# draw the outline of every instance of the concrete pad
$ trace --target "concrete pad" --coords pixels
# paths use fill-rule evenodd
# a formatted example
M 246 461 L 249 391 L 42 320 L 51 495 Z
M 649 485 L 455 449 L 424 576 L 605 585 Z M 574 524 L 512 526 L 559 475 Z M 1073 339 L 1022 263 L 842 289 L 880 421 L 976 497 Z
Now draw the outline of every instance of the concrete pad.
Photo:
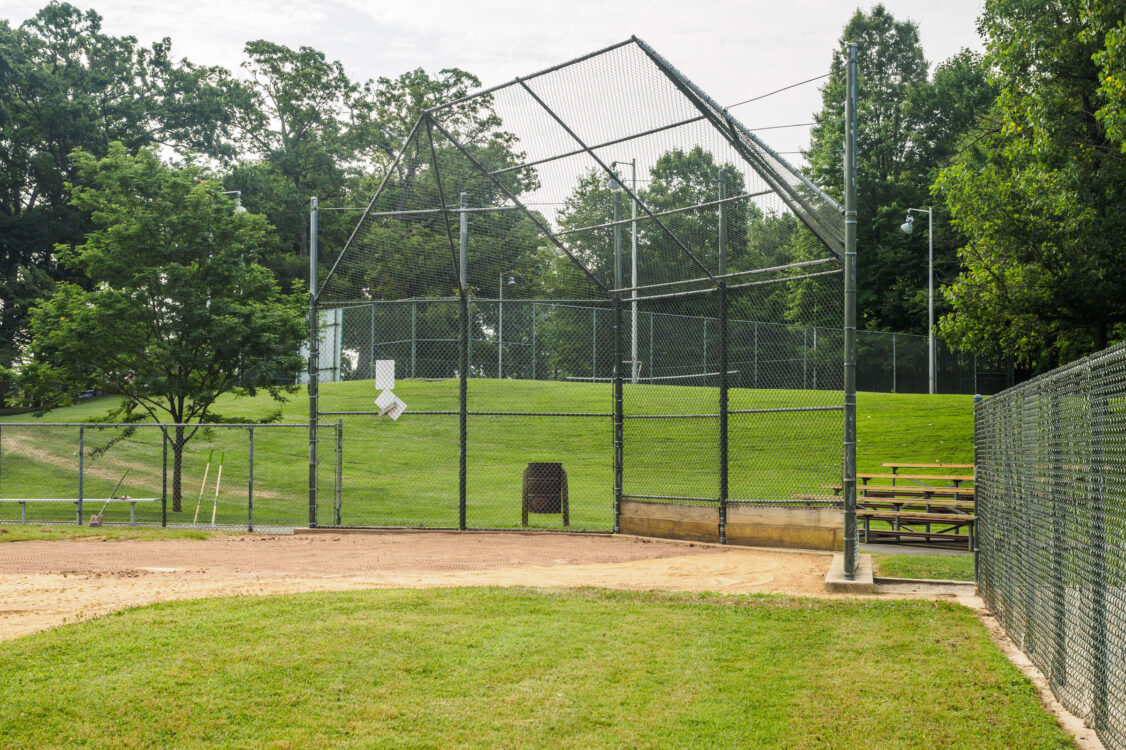
M 836 553 L 833 557 L 830 567 L 825 579 L 825 587 L 828 592 L 837 593 L 874 594 L 875 590 L 872 557 L 866 554 L 859 555 L 854 579 L 847 579 L 844 574 L 844 553 Z

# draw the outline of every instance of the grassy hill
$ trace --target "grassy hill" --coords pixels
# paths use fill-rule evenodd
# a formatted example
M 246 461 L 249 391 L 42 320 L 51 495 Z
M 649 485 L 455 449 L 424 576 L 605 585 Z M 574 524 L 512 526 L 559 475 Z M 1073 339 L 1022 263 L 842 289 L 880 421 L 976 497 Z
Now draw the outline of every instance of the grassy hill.
M 457 381 L 402 380 L 395 390 L 410 409 L 398 422 L 372 417 L 345 417 L 343 424 L 342 522 L 349 525 L 406 525 L 457 526 L 458 422 L 457 414 L 426 416 L 417 412 L 457 410 Z M 569 475 L 572 528 L 609 528 L 613 479 L 610 419 L 603 416 L 530 417 L 470 416 L 467 493 L 469 525 L 476 527 L 512 527 L 520 524 L 521 471 L 529 461 L 562 461 Z M 715 412 L 715 388 L 637 385 L 625 387 L 626 415 L 678 414 L 678 419 L 626 419 L 623 481 L 627 494 L 708 497 L 717 495 L 717 420 L 698 416 Z M 794 492 L 816 492 L 819 485 L 839 478 L 840 412 L 735 414 L 730 419 L 730 486 L 733 499 L 784 498 Z M 858 397 L 858 460 L 861 471 L 877 470 L 882 461 L 972 461 L 972 397 L 860 393 Z M 74 498 L 77 494 L 78 435 L 76 427 L 16 427 L 11 422 L 82 422 L 104 416 L 113 399 L 92 399 L 35 419 L 27 415 L 0 416 L 0 498 L 37 497 Z M 87 514 L 96 512 L 126 468 L 130 471 L 122 491 L 133 497 L 160 497 L 162 461 L 160 430 L 144 426 L 131 433 L 88 424 L 85 430 L 83 490 Z M 255 429 L 254 510 L 256 525 L 303 525 L 307 520 L 308 450 L 306 429 L 264 425 Z M 191 522 L 209 454 L 213 459 L 199 520 L 210 524 L 217 464 L 223 456 L 223 474 L 216 515 L 217 523 L 242 524 L 247 520 L 248 434 L 245 429 L 218 426 L 203 429 L 184 452 L 183 512 L 170 515 L 170 523 Z M 470 411 L 566 412 L 570 414 L 609 414 L 613 406 L 607 384 L 473 380 L 470 384 Z M 731 409 L 749 409 L 839 405 L 839 392 L 732 389 Z M 375 393 L 371 380 L 322 385 L 322 411 L 371 410 Z M 320 449 L 321 523 L 332 522 L 335 436 L 326 429 Z M 262 419 L 279 407 L 267 397 L 222 399 L 217 412 L 230 419 Z M 28 504 L 29 521 L 73 520 L 75 511 L 70 503 Z M 306 421 L 308 403 L 303 392 L 282 406 L 282 422 Z M 138 520 L 159 520 L 159 503 L 138 505 Z M 106 514 L 109 522 L 127 521 L 129 507 L 115 503 Z M 18 505 L 0 501 L 0 522 L 19 518 Z M 559 516 L 532 516 L 532 526 L 558 528 Z

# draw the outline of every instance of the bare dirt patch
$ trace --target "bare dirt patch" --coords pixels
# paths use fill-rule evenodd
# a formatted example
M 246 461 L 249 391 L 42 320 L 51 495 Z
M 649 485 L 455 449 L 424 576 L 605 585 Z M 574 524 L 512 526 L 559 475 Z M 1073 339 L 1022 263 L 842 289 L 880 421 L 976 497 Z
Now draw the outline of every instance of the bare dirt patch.
M 382 533 L 279 536 L 242 535 L 201 540 L 107 541 L 82 540 L 17 542 L 0 546 L 0 639 L 11 638 L 59 625 L 157 601 L 377 587 L 502 586 L 565 587 L 590 586 L 637 590 L 706 591 L 731 594 L 770 593 L 825 596 L 823 581 L 830 559 L 827 555 L 651 540 L 624 536 L 500 533 L 388 532 Z

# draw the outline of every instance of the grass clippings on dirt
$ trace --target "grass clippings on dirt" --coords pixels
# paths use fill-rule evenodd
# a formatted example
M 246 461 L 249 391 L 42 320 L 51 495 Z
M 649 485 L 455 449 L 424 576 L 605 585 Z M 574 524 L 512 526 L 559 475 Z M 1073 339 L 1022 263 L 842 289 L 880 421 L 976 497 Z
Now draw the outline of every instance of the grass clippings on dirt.
M 524 589 L 440 589 L 371 591 L 207 600 L 155 605 L 10 641 L 0 655 L 0 744 L 9 747 L 134 746 L 221 747 L 880 747 L 1065 748 L 1070 742 L 1039 703 L 1034 687 L 1000 653 L 970 610 L 928 601 L 873 601 Z

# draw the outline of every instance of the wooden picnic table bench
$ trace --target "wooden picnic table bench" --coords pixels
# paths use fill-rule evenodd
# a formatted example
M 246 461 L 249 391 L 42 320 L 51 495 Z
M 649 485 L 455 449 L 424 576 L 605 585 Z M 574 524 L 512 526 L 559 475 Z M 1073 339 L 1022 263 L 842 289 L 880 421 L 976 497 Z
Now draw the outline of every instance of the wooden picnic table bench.
M 865 496 L 874 497 L 894 496 L 915 497 L 948 497 L 975 496 L 974 488 L 960 487 L 937 487 L 882 485 L 861 485 L 856 488 Z M 839 494 L 844 488 L 839 484 L 823 484 L 818 486 L 823 489 L 830 489 Z
M 858 504 L 867 507 L 875 507 L 887 505 L 898 506 L 912 506 L 949 508 L 959 510 L 966 510 L 973 511 L 977 506 L 973 500 L 949 500 L 929 498 L 890 498 L 868 497 L 857 497 Z
M 915 536 L 965 539 L 973 549 L 973 530 L 977 515 L 956 513 L 858 509 L 856 517 L 864 523 L 864 542 L 868 542 L 872 533 L 900 536 Z M 886 522 L 893 527 L 889 529 L 871 529 L 872 520 Z M 914 529 L 903 529 L 903 523 L 912 524 L 926 524 L 925 532 Z M 931 524 L 946 526 L 948 528 L 932 531 Z M 963 535 L 956 533 L 963 527 L 967 528 L 967 534 Z
M 0 498 L 0 503 L 16 503 L 20 505 L 21 524 L 26 524 L 26 503 L 69 503 L 77 505 L 80 500 L 71 498 Z M 137 503 L 161 502 L 161 498 L 134 498 L 126 496 L 111 498 L 108 502 L 128 502 L 130 506 L 130 525 L 135 525 L 135 508 Z M 81 502 L 99 506 L 106 502 L 106 498 L 89 498 Z

